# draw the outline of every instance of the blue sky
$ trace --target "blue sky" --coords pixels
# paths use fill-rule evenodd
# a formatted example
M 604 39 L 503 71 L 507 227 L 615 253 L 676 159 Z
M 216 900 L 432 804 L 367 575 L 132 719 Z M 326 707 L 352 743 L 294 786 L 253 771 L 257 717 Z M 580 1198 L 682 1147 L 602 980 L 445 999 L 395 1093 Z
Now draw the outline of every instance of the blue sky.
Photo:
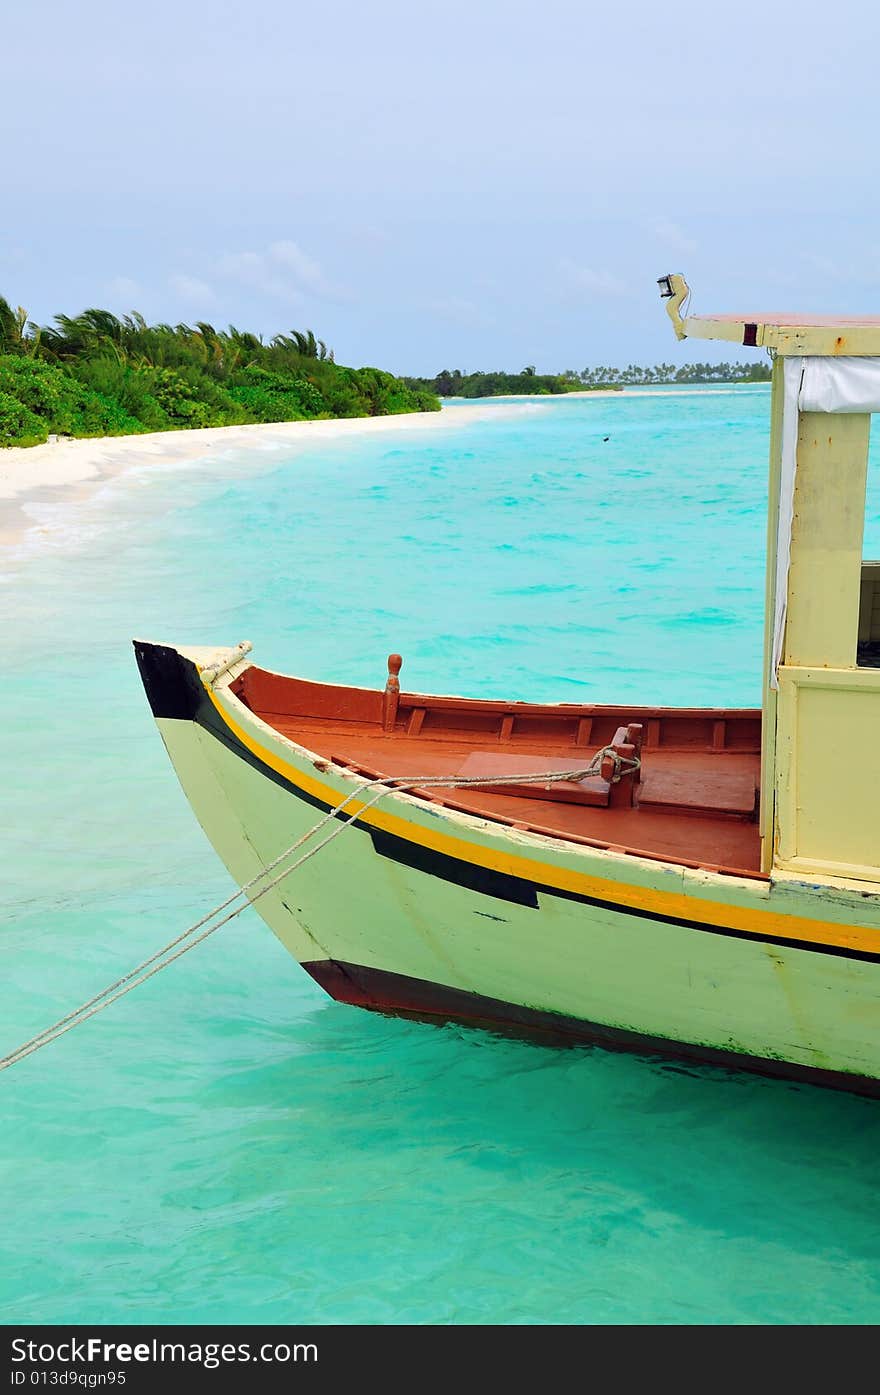
M 0 290 L 41 320 L 95 303 L 171 321 L 202 318 L 271 332 L 309 326 L 334 346 L 340 361 L 415 373 L 536 364 L 541 370 L 732 355 L 722 346 L 676 345 L 656 297 L 655 277 L 671 269 L 687 273 L 697 309 L 796 309 L 880 313 L 876 77 L 880 17 L 868 0 L 739 3 L 591 4 L 586 0 L 450 0 L 428 7 L 391 0 L 304 6 L 297 0 L 156 0 L 138 7 L 102 0 L 46 0 L 7 8 L 3 21 L 3 217 L 0 221 Z

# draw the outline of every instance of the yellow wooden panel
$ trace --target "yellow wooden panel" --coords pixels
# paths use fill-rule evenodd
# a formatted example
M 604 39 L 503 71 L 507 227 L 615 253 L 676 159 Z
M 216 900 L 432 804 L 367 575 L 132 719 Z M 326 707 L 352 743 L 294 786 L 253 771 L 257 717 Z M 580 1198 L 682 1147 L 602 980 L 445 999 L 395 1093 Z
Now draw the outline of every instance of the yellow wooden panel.
M 870 422 L 869 414 L 800 413 L 798 446 L 785 651 L 785 664 L 801 666 L 819 665 L 835 669 L 855 665 L 858 630 L 867 463 Z
M 880 670 L 797 669 L 785 666 L 780 671 L 777 747 L 777 800 L 778 834 L 777 865 L 873 880 L 880 878 L 880 744 L 875 739 L 880 713 Z

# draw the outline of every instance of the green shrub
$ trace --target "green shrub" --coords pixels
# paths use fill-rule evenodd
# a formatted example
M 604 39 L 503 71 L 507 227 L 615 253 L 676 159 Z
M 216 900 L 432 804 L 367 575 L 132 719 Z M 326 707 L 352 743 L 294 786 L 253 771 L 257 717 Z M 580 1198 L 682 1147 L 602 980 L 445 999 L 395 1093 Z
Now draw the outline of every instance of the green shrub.
M 98 357 L 77 359 L 71 363 L 71 372 L 82 382 L 102 397 L 116 401 L 122 410 L 134 423 L 131 431 L 159 431 L 169 429 L 171 422 L 151 390 L 152 369 L 142 372 L 113 358 Z
M 47 431 L 71 434 L 78 386 L 62 369 L 32 358 L 9 355 L 0 359 L 0 390 L 15 398 L 46 424 Z
M 0 361 L 0 390 L 15 398 L 44 423 L 47 432 L 82 437 L 125 433 L 138 430 L 139 426 L 113 397 L 94 392 L 63 368 L 35 359 L 16 356 L 5 356 Z
M 253 419 L 223 383 L 210 376 L 203 368 L 191 363 L 182 365 L 175 370 L 182 388 L 190 399 L 203 403 L 208 410 L 208 419 L 204 425 L 229 425 L 245 423 Z
M 336 371 L 321 380 L 320 389 L 328 412 L 332 417 L 351 418 L 372 415 L 372 403 L 361 387 L 358 378 L 358 371 L 350 368 L 334 366 Z
M 379 369 L 367 367 L 357 370 L 351 370 L 358 390 L 368 404 L 368 410 L 371 415 L 397 414 L 421 410 L 440 410 L 440 403 L 436 395 L 423 388 L 415 389 L 391 374 Z
M 46 423 L 33 413 L 19 400 L 7 392 L 0 390 L 0 446 L 31 446 L 45 442 L 48 434 Z
M 237 374 L 228 392 L 260 422 L 275 422 L 289 420 L 313 419 L 330 414 L 323 397 L 316 387 L 303 377 L 290 374 L 274 373 L 252 364 Z
M 172 424 L 179 427 L 192 428 L 204 427 L 210 423 L 210 412 L 208 406 L 192 395 L 192 388 L 181 375 L 172 368 L 153 369 L 151 375 L 151 388 L 157 402 Z

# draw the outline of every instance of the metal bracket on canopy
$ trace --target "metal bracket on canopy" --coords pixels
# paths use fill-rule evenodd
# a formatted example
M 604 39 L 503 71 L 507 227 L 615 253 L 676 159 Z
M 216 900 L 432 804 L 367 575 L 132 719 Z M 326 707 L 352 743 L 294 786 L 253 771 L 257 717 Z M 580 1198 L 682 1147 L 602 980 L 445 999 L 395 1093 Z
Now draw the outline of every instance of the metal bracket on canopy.
M 676 337 L 681 340 L 687 337 L 684 321 L 680 313 L 681 309 L 690 296 L 690 290 L 683 276 L 677 273 L 671 273 L 658 279 L 661 297 L 667 301 L 666 310 L 672 322 Z

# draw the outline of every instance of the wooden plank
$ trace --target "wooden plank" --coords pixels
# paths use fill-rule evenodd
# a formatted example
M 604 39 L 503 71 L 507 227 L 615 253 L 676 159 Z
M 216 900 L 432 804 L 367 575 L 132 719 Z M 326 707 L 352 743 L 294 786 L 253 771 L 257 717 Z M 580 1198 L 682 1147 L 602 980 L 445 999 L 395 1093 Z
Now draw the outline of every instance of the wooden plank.
M 754 775 L 748 772 L 685 769 L 677 770 L 673 768 L 646 774 L 640 787 L 639 806 L 701 812 L 713 812 L 745 815 L 754 813 L 756 790 Z
M 880 321 L 877 317 L 817 316 L 770 312 L 757 312 L 750 314 L 710 314 L 686 317 L 684 324 L 686 338 L 720 340 L 758 348 L 772 348 L 782 355 L 802 354 L 812 356 L 880 355 Z
M 407 735 L 411 737 L 419 736 L 425 717 L 425 708 L 416 708 L 412 710 L 407 728 Z

